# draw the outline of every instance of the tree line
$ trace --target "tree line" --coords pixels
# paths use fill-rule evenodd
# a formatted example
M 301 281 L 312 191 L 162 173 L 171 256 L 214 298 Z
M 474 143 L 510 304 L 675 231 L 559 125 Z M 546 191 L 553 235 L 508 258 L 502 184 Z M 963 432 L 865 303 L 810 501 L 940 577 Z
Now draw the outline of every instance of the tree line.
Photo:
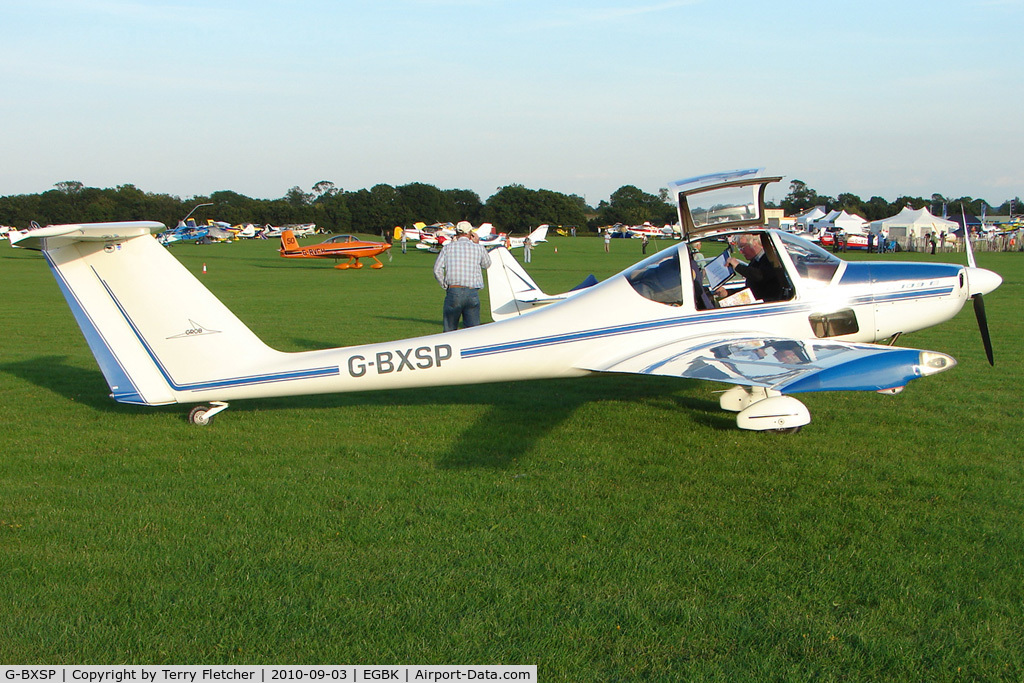
M 670 224 L 676 222 L 676 209 L 666 188 L 656 196 L 631 185 L 621 186 L 608 199 L 591 208 L 581 196 L 513 184 L 500 188 L 484 202 L 471 190 L 454 189 L 444 190 L 422 182 L 396 186 L 379 184 L 367 189 L 345 191 L 329 181 L 319 181 L 307 192 L 296 186 L 279 199 L 256 199 L 228 190 L 183 199 L 172 195 L 146 192 L 130 184 L 105 189 L 89 187 L 78 181 L 62 181 L 43 193 L 0 197 L 0 224 L 24 228 L 34 221 L 40 225 L 135 220 L 156 220 L 173 227 L 199 204 L 213 204 L 194 213 L 201 223 L 206 217 L 234 224 L 281 225 L 313 222 L 327 231 L 376 234 L 420 221 L 427 223 L 468 221 L 476 225 L 487 221 L 505 233 L 526 233 L 542 223 L 594 232 L 606 225 Z M 844 209 L 873 221 L 893 215 L 906 205 L 916 209 L 926 206 L 938 214 L 944 202 L 957 212 L 962 202 L 966 211 L 980 216 L 984 204 L 988 214 L 1008 214 L 1021 203 L 1017 197 L 995 208 L 976 198 L 947 199 L 935 193 L 929 198 L 899 196 L 893 203 L 876 196 L 866 201 L 846 192 L 834 198 L 819 194 L 802 181 L 794 179 L 785 198 L 778 204 L 789 216 L 821 204 L 828 209 Z

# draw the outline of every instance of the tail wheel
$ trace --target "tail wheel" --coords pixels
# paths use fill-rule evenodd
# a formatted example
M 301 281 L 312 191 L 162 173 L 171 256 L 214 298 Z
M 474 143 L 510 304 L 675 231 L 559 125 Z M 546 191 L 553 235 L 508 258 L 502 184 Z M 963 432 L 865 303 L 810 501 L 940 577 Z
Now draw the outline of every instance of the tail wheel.
M 210 425 L 212 417 L 208 416 L 209 408 L 206 406 L 196 406 L 190 411 L 188 419 L 189 423 L 200 426 Z
M 208 406 L 199 405 L 195 407 L 190 411 L 188 419 L 189 423 L 200 426 L 209 425 L 216 415 L 229 407 L 228 403 L 221 401 L 214 401 Z

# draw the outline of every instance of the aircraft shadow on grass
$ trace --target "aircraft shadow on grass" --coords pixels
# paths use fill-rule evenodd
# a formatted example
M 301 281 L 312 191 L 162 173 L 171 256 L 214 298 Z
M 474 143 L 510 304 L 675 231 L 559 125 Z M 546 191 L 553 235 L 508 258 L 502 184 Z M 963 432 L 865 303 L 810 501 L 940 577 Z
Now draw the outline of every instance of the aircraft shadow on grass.
M 76 403 L 101 411 L 115 413 L 127 413 L 132 412 L 129 406 L 114 403 L 101 391 L 97 392 L 96 387 L 103 388 L 106 383 L 99 369 L 90 369 L 69 365 L 66 361 L 66 357 L 53 355 L 27 360 L 0 364 L 0 371 L 42 388 Z
M 719 412 L 717 401 L 684 393 L 699 385 L 697 381 L 653 377 L 637 378 L 626 375 L 597 375 L 589 378 L 562 380 L 543 380 L 373 392 L 254 399 L 233 404 L 233 411 L 258 410 L 263 411 L 362 406 L 396 414 L 395 419 L 407 419 L 403 409 L 426 406 L 488 406 L 484 414 L 472 421 L 451 423 L 456 438 L 450 450 L 438 456 L 437 465 L 444 469 L 509 468 L 573 415 L 578 408 L 589 403 L 641 404 L 676 411 L 680 422 L 690 421 L 716 431 L 733 431 L 733 419 Z M 138 411 L 139 407 L 114 402 L 102 391 L 105 381 L 100 371 L 69 365 L 62 356 L 47 356 L 29 360 L 0 364 L 0 371 L 103 413 L 128 414 Z M 537 395 L 561 397 L 557 402 L 545 401 L 543 408 L 535 408 Z M 169 412 L 181 412 L 181 406 L 171 405 L 164 408 Z M 608 423 L 615 423 L 614 408 L 609 407 Z

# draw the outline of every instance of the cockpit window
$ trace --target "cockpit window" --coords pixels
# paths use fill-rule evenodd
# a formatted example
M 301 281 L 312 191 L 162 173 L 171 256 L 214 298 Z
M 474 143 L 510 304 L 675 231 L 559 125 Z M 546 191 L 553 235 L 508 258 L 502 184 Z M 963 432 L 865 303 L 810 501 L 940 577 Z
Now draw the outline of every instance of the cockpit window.
M 679 253 L 677 248 L 670 248 L 643 261 L 626 274 L 626 278 L 635 290 L 642 296 L 650 300 L 669 305 L 682 305 L 682 288 Z
M 797 272 L 803 279 L 824 284 L 830 282 L 841 262 L 838 258 L 820 247 L 802 238 L 786 233 L 779 233 L 785 248 L 795 265 Z

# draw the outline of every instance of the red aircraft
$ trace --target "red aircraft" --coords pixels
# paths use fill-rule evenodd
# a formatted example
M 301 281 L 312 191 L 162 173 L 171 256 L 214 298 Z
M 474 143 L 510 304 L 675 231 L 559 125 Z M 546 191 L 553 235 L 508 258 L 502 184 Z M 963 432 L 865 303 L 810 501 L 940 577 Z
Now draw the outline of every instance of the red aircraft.
M 377 259 L 377 255 L 391 248 L 390 243 L 362 241 L 351 235 L 337 235 L 320 244 L 305 246 L 300 246 L 291 230 L 284 230 L 281 235 L 281 256 L 287 258 L 332 258 L 337 260 L 344 258 L 350 259 L 345 263 L 337 263 L 334 267 L 339 269 L 362 268 L 363 264 L 357 259 L 364 258 L 373 258 L 374 262 L 370 267 L 376 269 L 382 268 L 383 264 Z

